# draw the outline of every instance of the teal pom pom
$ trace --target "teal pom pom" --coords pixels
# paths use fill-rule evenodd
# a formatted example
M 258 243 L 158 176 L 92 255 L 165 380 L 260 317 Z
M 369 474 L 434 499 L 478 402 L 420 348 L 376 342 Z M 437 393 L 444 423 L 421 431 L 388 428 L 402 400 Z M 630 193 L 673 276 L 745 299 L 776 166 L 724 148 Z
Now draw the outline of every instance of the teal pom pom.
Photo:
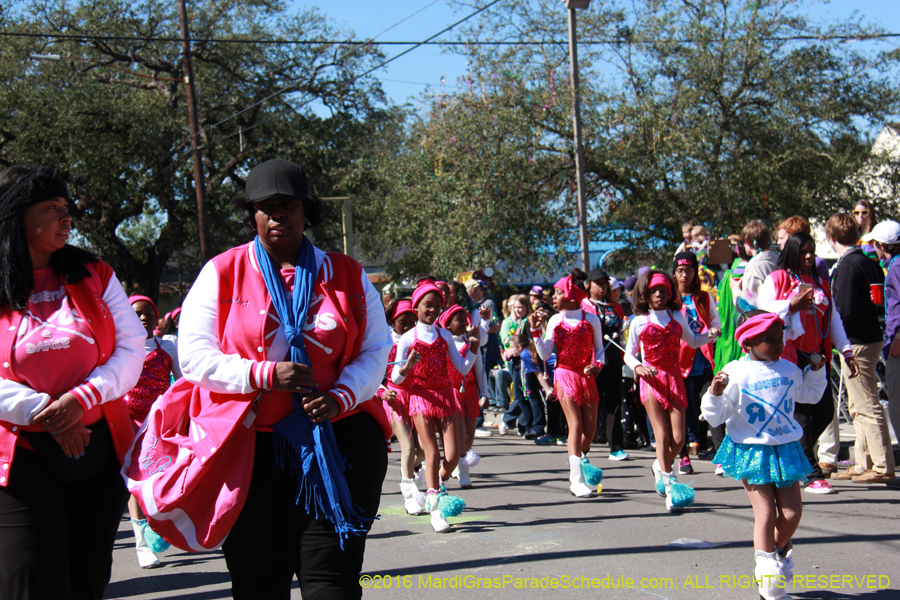
M 669 496 L 674 507 L 682 508 L 690 506 L 693 504 L 695 496 L 695 491 L 688 485 L 677 482 L 673 482 L 670 488 Z
M 446 520 L 446 518 L 459 516 L 465 510 L 465 501 L 458 497 L 447 495 L 441 495 L 438 506 L 442 515 Z
M 662 479 L 657 479 L 655 483 L 655 489 L 659 495 L 665 497 L 666 494 L 665 489 L 665 485 Z
M 147 545 L 153 552 L 158 554 L 170 549 L 170 544 L 158 534 L 152 530 L 147 522 L 143 521 L 142 526 L 144 534 L 144 538 Z
M 581 466 L 583 475 L 585 479 L 585 483 L 590 487 L 594 487 L 603 481 L 603 473 L 602 469 L 594 466 L 589 463 L 587 459 L 581 459 Z

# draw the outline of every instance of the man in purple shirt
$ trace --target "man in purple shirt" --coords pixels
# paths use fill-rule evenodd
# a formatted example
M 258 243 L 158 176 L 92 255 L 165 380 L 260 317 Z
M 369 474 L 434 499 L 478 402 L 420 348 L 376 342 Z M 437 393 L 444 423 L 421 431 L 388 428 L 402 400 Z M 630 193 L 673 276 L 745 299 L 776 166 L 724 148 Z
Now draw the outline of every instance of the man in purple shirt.
M 883 221 L 875 226 L 872 231 L 863 237 L 863 241 L 874 245 L 876 253 L 887 271 L 884 295 L 886 314 L 886 341 L 883 352 L 886 368 L 886 383 L 889 400 L 889 415 L 896 437 L 900 441 L 900 263 L 895 264 L 900 256 L 900 224 L 894 221 Z M 900 477 L 887 482 L 888 487 L 900 489 Z

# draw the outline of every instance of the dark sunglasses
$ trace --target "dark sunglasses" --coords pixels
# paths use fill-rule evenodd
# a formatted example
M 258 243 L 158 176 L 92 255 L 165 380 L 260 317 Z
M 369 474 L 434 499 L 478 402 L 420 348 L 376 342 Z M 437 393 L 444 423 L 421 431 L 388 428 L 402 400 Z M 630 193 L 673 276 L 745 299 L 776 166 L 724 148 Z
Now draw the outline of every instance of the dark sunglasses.
M 853 210 L 852 213 L 855 216 L 860 216 L 860 215 L 864 216 L 868 215 L 869 211 L 867 210 Z

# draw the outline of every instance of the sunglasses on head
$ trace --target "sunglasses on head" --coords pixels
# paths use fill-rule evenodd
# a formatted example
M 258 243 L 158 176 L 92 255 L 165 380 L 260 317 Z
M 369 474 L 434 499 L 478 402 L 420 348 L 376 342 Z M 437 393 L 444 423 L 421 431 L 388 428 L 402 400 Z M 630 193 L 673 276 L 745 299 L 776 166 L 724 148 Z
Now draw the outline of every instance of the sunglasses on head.
M 869 211 L 867 210 L 853 210 L 852 213 L 855 216 L 864 216 L 868 215 Z

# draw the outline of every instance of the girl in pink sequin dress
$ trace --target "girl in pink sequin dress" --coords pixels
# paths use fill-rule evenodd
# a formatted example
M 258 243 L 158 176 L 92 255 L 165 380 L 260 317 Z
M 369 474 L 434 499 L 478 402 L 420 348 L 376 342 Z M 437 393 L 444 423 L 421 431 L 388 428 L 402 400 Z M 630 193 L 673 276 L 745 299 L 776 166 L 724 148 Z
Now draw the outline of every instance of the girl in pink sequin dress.
M 129 297 L 129 301 L 147 332 L 145 343 L 145 359 L 143 369 L 138 382 L 124 397 L 131 418 L 137 431 L 143 423 L 153 404 L 170 386 L 171 376 L 175 375 L 176 379 L 181 377 L 181 372 L 178 362 L 176 345 L 171 341 L 161 339 L 154 334 L 159 321 L 158 309 L 150 298 L 138 295 Z M 128 507 L 135 536 L 138 561 L 141 568 L 154 568 L 160 565 L 157 553 L 152 550 L 147 540 L 156 534 L 150 530 L 134 496 L 129 496 Z
M 595 379 L 603 367 L 604 355 L 602 324 L 597 316 L 581 309 L 581 303 L 588 296 L 571 275 L 558 281 L 555 285 L 553 301 L 560 312 L 549 319 L 546 337 L 541 337 L 541 316 L 534 313 L 529 317 L 534 344 L 541 359 L 548 360 L 556 346 L 557 361 L 554 379 L 555 392 L 568 422 L 569 433 L 567 442 L 570 470 L 570 492 L 577 497 L 590 497 L 594 492 L 592 486 L 598 484 L 603 472 L 595 467 L 590 467 L 585 456 L 590 449 L 597 428 L 597 414 L 599 399 Z M 586 481 L 586 469 L 593 472 L 594 480 Z
M 451 530 L 445 518 L 449 512 L 439 509 L 443 489 L 442 481 L 449 479 L 459 460 L 460 454 L 456 404 L 447 369 L 448 359 L 461 374 L 467 374 L 478 358 L 479 336 L 474 328 L 466 328 L 470 349 L 464 359 L 456 350 L 452 336 L 448 331 L 435 326 L 444 301 L 442 292 L 431 280 L 421 281 L 413 294 L 412 303 L 419 322 L 399 339 L 395 361 L 403 361 L 395 366 L 390 376 L 394 384 L 408 384 L 410 415 L 426 456 L 425 471 L 427 485 L 426 508 L 431 514 L 432 527 L 440 533 Z M 437 440 L 437 430 L 440 429 L 444 450 L 443 462 Z M 442 507 L 458 503 L 459 499 L 443 502 Z
M 456 403 L 457 417 L 457 426 L 459 434 L 460 461 L 452 476 L 458 478 L 462 488 L 472 487 L 468 468 L 476 465 L 481 458 L 471 450 L 474 442 L 476 424 L 480 405 L 487 406 L 486 394 L 487 384 L 481 360 L 476 360 L 474 366 L 464 377 L 448 359 L 447 370 Z M 454 305 L 444 311 L 439 320 L 439 325 L 451 333 L 455 343 L 450 352 L 456 351 L 463 359 L 468 355 L 470 346 L 466 336 L 467 328 L 471 325 L 469 316 L 463 307 Z
M 413 429 L 409 411 L 409 397 L 406 382 L 397 385 L 391 380 L 392 364 L 396 361 L 398 343 L 404 333 L 412 329 L 417 321 L 417 314 L 413 311 L 411 299 L 400 299 L 386 309 L 386 315 L 391 326 L 391 333 L 394 343 L 389 355 L 384 384 L 377 390 L 376 395 L 382 402 L 385 411 L 391 423 L 391 427 L 401 449 L 401 457 L 400 461 L 401 475 L 400 489 L 404 498 L 404 505 L 408 514 L 416 515 L 424 513 L 425 496 L 418 490 L 414 480 L 416 465 L 422 463 L 425 457 Z
M 674 295 L 675 284 L 669 275 L 655 270 L 643 274 L 636 284 L 634 295 L 634 311 L 636 315 L 630 325 L 625 361 L 639 378 L 640 395 L 654 431 L 657 458 L 652 467 L 655 478 L 655 490 L 666 499 L 667 510 L 674 511 L 690 505 L 693 501 L 693 490 L 683 484 L 679 484 L 672 468 L 673 462 L 684 443 L 686 395 L 679 359 L 682 339 L 692 348 L 699 348 L 716 338 L 717 330 L 702 334 L 694 334 L 680 311 L 680 302 Z

